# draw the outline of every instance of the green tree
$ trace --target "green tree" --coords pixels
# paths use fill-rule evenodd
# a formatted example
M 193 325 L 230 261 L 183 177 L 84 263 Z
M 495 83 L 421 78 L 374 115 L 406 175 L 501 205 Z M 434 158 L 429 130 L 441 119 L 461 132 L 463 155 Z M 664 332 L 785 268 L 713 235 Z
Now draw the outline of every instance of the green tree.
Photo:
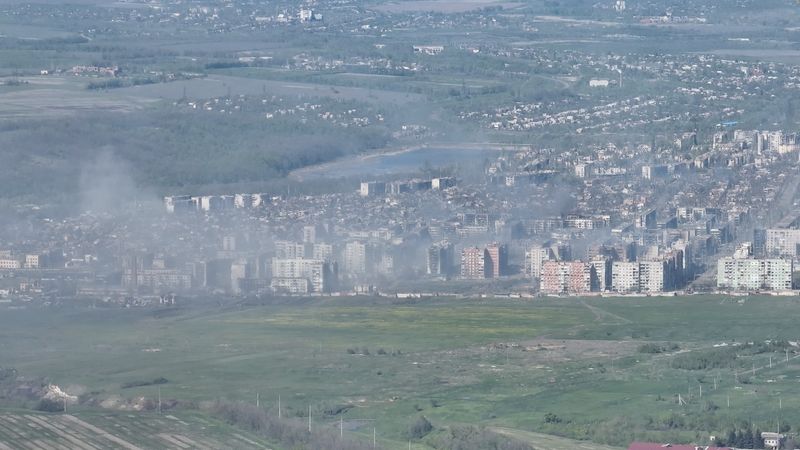
M 746 449 L 751 449 L 756 448 L 755 445 L 755 441 L 752 429 L 747 429 L 743 434 L 743 443 L 742 447 Z
M 423 416 L 419 416 L 419 418 L 413 423 L 409 426 L 408 435 L 410 439 L 421 439 L 433 430 L 433 426 L 428 419 Z
M 737 442 L 737 437 L 736 433 L 734 429 L 730 429 L 728 433 L 727 438 L 725 442 L 725 445 L 731 446 L 735 446 Z

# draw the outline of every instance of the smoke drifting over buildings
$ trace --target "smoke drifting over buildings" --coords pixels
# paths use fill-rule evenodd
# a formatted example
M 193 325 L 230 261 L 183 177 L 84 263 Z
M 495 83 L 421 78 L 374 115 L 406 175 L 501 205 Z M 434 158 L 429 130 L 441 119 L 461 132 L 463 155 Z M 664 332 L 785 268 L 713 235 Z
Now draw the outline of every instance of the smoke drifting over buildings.
M 152 202 L 158 199 L 155 193 L 136 185 L 132 173 L 132 169 L 128 163 L 116 156 L 112 148 L 104 148 L 95 158 L 84 163 L 80 173 L 79 182 L 80 210 L 96 213 L 118 213 L 129 208 L 134 204 L 144 202 Z
M 68 284 L 65 294 L 109 298 L 119 301 L 167 295 L 327 295 L 344 292 L 453 294 L 475 289 L 524 295 L 619 295 L 712 290 L 791 290 L 794 262 L 798 255 L 796 215 L 784 215 L 786 200 L 798 183 L 785 161 L 798 156 L 786 147 L 786 138 L 770 139 L 762 132 L 725 131 L 711 137 L 705 153 L 694 135 L 677 137 L 673 148 L 595 146 L 581 153 L 519 146 L 494 151 L 482 164 L 482 175 L 461 177 L 460 172 L 430 178 L 397 176 L 351 184 L 350 191 L 313 195 L 246 193 L 166 196 L 156 212 L 140 204 L 149 195 L 135 185 L 127 165 L 109 149 L 85 165 L 81 178 L 81 207 L 93 214 L 65 221 L 36 222 L 46 236 L 33 245 L 9 245 L 0 261 L 1 270 L 71 268 L 63 275 L 74 280 L 74 269 L 84 275 Z M 672 151 L 699 153 L 692 160 L 668 158 Z M 45 290 L 49 282 L 42 279 L 30 285 Z

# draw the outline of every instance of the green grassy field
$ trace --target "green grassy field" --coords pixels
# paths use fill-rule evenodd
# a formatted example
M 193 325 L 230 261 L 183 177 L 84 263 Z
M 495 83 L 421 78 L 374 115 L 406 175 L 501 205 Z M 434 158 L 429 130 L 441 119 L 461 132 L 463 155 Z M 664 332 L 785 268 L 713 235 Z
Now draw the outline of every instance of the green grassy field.
M 785 425 L 800 426 L 800 358 L 794 360 L 797 347 L 773 348 L 757 353 L 734 350 L 730 362 L 693 371 L 675 366 L 676 359 L 731 351 L 735 343 L 798 340 L 795 313 L 800 307 L 798 298 L 745 297 L 740 299 L 696 296 L 681 298 L 518 300 L 422 300 L 414 304 L 395 304 L 386 299 L 354 298 L 285 301 L 271 305 L 163 310 L 5 310 L 0 315 L 0 362 L 27 376 L 44 376 L 65 389 L 92 393 L 96 399 L 116 398 L 118 407 L 126 408 L 124 399 L 156 396 L 156 386 L 126 388 L 122 386 L 163 377 L 169 381 L 160 386 L 163 398 L 200 402 L 221 398 L 254 403 L 258 394 L 261 405 L 275 412 L 280 395 L 282 415 L 304 417 L 310 405 L 316 426 L 336 428 L 341 416 L 324 412 L 338 405 L 351 406 L 342 415 L 351 433 L 371 438 L 372 426 L 354 426 L 362 419 L 373 419 L 380 443 L 388 448 L 407 448 L 406 428 L 420 415 L 426 415 L 438 430 L 457 424 L 485 424 L 540 448 L 554 448 L 541 435 L 556 435 L 620 447 L 635 439 L 705 443 L 710 435 L 724 435 L 731 427 L 750 422 L 763 430 Z M 648 342 L 676 344 L 679 348 L 663 353 L 642 353 L 638 347 Z

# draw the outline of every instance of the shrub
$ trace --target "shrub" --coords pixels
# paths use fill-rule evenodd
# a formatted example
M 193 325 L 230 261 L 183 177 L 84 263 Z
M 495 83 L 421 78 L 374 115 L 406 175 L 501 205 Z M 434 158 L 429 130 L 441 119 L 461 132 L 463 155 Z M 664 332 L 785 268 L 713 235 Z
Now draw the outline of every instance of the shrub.
M 409 427 L 408 434 L 409 438 L 414 439 L 421 439 L 433 430 L 432 424 L 423 416 L 419 416 L 419 418 L 412 423 Z
M 441 435 L 433 444 L 434 448 L 444 450 L 483 450 L 487 449 L 500 450 L 535 450 L 530 445 L 486 429 L 473 426 L 466 426 L 462 427 L 451 427 L 447 433 Z
M 124 383 L 120 387 L 124 389 L 128 388 L 148 386 L 155 385 L 159 385 L 168 383 L 167 379 L 163 377 L 161 377 L 148 381 L 135 381 Z
M 260 408 L 248 404 L 217 401 L 210 408 L 212 414 L 230 424 L 245 429 L 269 440 L 275 441 L 285 448 L 301 448 L 309 450 L 367 450 L 373 448 L 372 442 L 365 442 L 347 438 L 343 439 L 339 437 L 339 432 L 326 428 L 318 427 L 309 433 L 305 420 L 291 419 L 279 419 Z
M 559 418 L 556 414 L 549 412 L 545 414 L 545 423 L 552 424 L 557 424 L 562 422 L 562 420 L 563 419 Z
M 60 412 L 64 411 L 64 405 L 63 401 L 56 400 L 52 399 L 46 399 L 44 398 L 40 400 L 35 409 L 39 411 L 48 412 Z
M 677 344 L 671 343 L 662 344 L 652 343 L 646 343 L 641 345 L 637 350 L 641 353 L 656 354 L 669 352 L 679 350 L 680 348 Z

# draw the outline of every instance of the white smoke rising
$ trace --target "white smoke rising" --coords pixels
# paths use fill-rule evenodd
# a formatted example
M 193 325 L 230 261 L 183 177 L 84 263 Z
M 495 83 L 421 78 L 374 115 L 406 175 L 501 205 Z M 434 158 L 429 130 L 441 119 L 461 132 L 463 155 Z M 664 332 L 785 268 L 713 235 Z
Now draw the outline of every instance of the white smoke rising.
M 153 200 L 156 196 L 138 188 L 133 178 L 131 166 L 125 161 L 116 156 L 111 148 L 104 148 L 95 159 L 82 167 L 79 183 L 81 204 L 81 210 L 85 212 L 104 213 L 111 213 L 119 211 L 143 200 Z

